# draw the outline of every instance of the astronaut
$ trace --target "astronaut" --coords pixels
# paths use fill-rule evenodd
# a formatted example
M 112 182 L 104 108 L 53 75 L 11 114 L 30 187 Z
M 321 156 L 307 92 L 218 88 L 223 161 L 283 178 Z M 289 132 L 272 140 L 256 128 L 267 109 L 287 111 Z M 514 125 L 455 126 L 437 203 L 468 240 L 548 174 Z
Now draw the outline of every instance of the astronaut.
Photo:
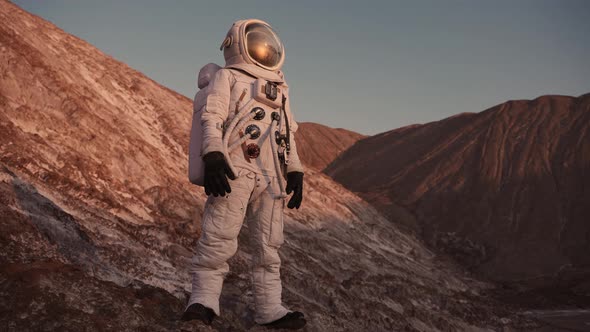
M 201 154 L 204 165 L 204 185 L 207 196 L 202 221 L 202 231 L 191 266 L 192 292 L 182 320 L 198 319 L 209 325 L 220 313 L 219 301 L 223 280 L 229 269 L 227 260 L 237 252 L 237 238 L 244 220 L 248 223 L 253 245 L 251 273 L 254 290 L 255 322 L 270 328 L 300 329 L 307 323 L 302 312 L 288 310 L 283 304 L 281 297 L 280 261 L 278 250 L 283 243 L 283 212 L 288 194 L 293 193 L 287 204 L 288 209 L 299 208 L 302 200 L 303 168 L 299 159 L 294 135 L 298 126 L 291 113 L 288 94 L 289 88 L 280 69 L 283 65 L 285 54 L 283 44 L 268 23 L 260 20 L 251 19 L 234 22 L 221 46 L 226 63 L 225 67 L 215 70 L 201 96 L 197 93 L 195 109 L 202 108 L 200 123 L 202 130 Z

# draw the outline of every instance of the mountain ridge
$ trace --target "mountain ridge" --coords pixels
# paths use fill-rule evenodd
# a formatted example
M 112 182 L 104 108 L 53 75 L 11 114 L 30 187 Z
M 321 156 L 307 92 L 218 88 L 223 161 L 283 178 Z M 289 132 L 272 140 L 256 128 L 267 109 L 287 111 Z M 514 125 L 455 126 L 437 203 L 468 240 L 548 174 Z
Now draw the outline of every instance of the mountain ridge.
M 471 268 L 480 269 L 486 276 L 502 280 L 524 280 L 541 276 L 552 276 L 565 264 L 588 266 L 583 257 L 584 237 L 590 234 L 582 222 L 590 213 L 583 202 L 589 198 L 583 188 L 588 184 L 589 155 L 590 147 L 584 138 L 588 136 L 590 119 L 590 93 L 576 97 L 556 95 L 541 96 L 531 100 L 515 100 L 496 105 L 481 112 L 452 117 L 430 123 L 389 131 L 358 142 L 328 166 L 325 172 L 394 218 L 407 213 L 406 226 L 422 233 L 430 244 L 472 241 L 476 242 L 475 257 L 462 257 Z M 368 176 L 360 179 L 353 174 L 358 167 L 366 167 Z M 556 239 L 551 235 L 556 233 L 565 235 L 563 239 Z M 359 161 L 372 157 L 373 165 Z M 483 216 L 483 224 L 477 224 L 478 216 Z M 451 232 L 456 239 L 444 238 Z M 558 219 L 567 221 L 561 228 Z M 458 252 L 458 256 L 470 254 Z M 535 256 L 540 251 L 545 255 Z

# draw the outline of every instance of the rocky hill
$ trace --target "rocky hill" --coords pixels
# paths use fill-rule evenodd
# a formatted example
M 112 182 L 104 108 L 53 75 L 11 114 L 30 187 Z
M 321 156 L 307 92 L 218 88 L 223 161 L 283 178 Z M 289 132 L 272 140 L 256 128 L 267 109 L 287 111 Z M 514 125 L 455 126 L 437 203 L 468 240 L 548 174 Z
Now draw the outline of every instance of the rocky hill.
M 359 140 L 367 136 L 348 130 L 340 128 L 331 128 L 320 124 L 307 122 L 301 122 L 295 137 L 298 146 L 302 146 L 307 147 L 299 152 L 301 160 L 309 167 L 318 170 L 322 170 L 340 154 Z
M 248 263 L 250 255 L 247 224 L 240 236 L 240 250 L 231 261 L 231 269 L 222 297 L 222 316 L 210 327 L 178 322 L 190 288 L 188 268 L 199 231 L 204 198 L 203 189 L 187 184 L 187 150 L 192 101 L 162 86 L 79 39 L 5 1 L 0 1 L 0 254 L 0 325 L 4 331 L 206 331 L 265 330 L 254 326 Z M 307 331 L 392 331 L 480 330 L 530 326 L 517 312 L 486 297 L 492 286 L 468 278 L 457 268 L 444 262 L 414 238 L 402 232 L 365 201 L 308 166 L 302 209 L 287 212 L 285 229 L 286 241 L 280 252 L 283 260 L 284 300 L 294 309 L 304 310 L 309 320 Z
M 533 100 L 518 100 L 506 102 L 479 113 L 465 113 L 439 121 L 392 130 L 360 141 L 345 152 L 326 169 L 326 173 L 376 206 L 391 218 L 422 234 L 429 244 L 450 253 L 465 265 L 495 280 L 534 283 L 579 280 L 589 277 L 590 261 L 590 190 L 590 93 L 576 98 L 564 96 L 543 96 Z M 358 169 L 363 169 L 363 176 L 359 176 Z

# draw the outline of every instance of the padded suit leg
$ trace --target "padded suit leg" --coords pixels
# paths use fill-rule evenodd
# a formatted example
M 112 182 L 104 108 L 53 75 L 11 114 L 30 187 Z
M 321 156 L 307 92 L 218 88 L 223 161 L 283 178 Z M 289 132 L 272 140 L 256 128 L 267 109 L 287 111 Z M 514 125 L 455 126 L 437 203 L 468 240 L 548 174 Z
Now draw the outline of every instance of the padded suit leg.
M 220 314 L 219 305 L 219 300 L 225 275 L 229 272 L 229 266 L 226 261 L 237 252 L 237 238 L 241 228 L 254 184 L 254 178 L 240 175 L 236 180 L 228 180 L 233 191 L 224 197 L 209 196 L 206 202 L 202 222 L 202 232 L 197 244 L 197 250 L 192 260 L 191 268 L 192 282 L 192 292 L 187 307 L 194 303 L 199 303 L 212 309 L 218 315 Z
M 256 310 L 255 320 L 259 325 L 279 319 L 290 311 L 282 305 L 282 288 L 280 276 L 280 258 L 277 251 L 283 243 L 283 215 L 284 199 L 276 197 L 279 193 L 278 179 L 272 177 L 257 175 L 257 182 L 263 181 L 268 185 L 266 189 L 252 199 L 248 207 L 246 215 L 252 238 L 253 247 L 252 268 L 252 277 L 254 289 L 254 295 Z

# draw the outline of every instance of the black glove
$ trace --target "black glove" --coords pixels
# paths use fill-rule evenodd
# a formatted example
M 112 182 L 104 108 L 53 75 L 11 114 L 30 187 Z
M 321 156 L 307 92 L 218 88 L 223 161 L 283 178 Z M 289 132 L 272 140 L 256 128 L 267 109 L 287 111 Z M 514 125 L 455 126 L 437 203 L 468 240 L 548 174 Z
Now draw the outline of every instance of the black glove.
M 291 209 L 295 208 L 299 209 L 302 201 L 303 189 L 303 177 L 304 173 L 300 172 L 289 172 L 287 175 L 287 180 L 286 193 L 289 194 L 293 191 L 293 195 L 289 201 L 287 206 Z
M 204 179 L 204 185 L 206 194 L 208 195 L 212 194 L 216 197 L 220 195 L 225 197 L 225 193 L 231 193 L 231 188 L 226 178 L 226 174 L 230 179 L 235 180 L 235 176 L 229 167 L 222 152 L 214 151 L 206 154 L 203 158 L 205 164 Z

